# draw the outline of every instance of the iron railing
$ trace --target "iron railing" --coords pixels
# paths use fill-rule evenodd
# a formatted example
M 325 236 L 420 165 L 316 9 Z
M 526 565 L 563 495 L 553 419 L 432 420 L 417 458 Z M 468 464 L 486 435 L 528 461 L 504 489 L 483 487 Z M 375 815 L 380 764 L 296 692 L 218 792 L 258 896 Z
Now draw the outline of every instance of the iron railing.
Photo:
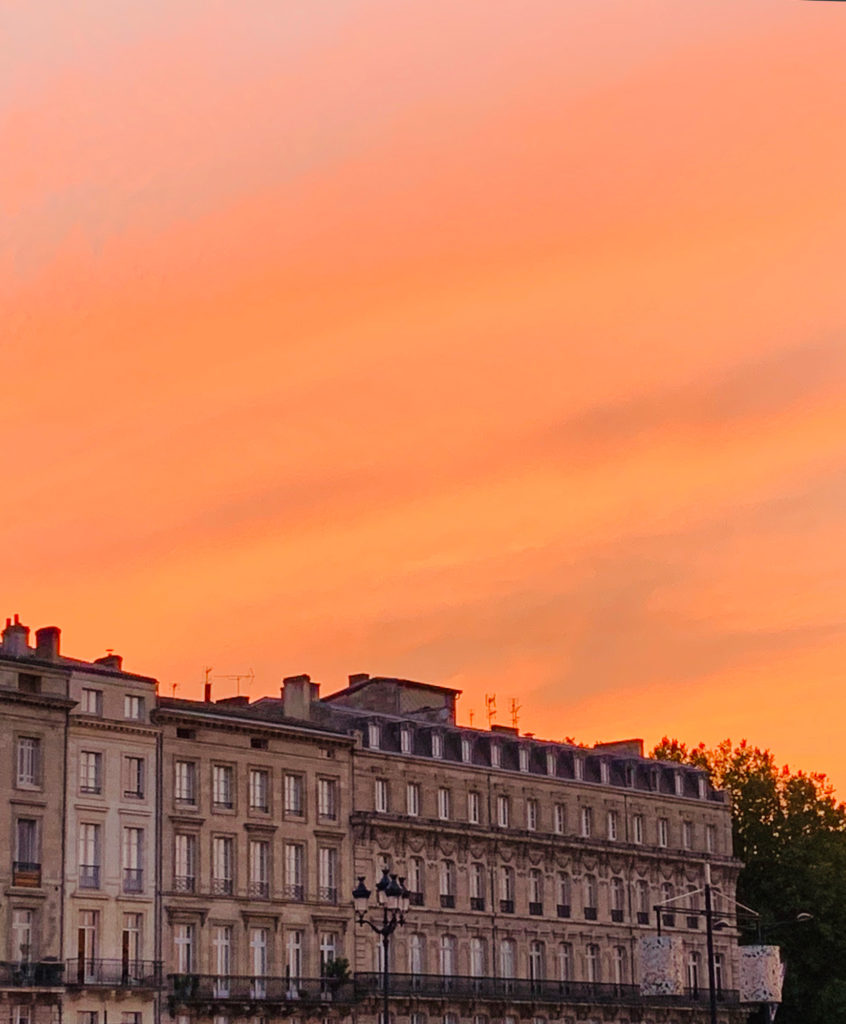
M 12 885 L 23 887 L 37 888 L 41 886 L 41 864 L 33 862 L 13 861 Z
M 39 962 L 0 962 L 0 987 L 23 987 L 30 988 L 47 987 L 54 988 L 63 985 L 62 977 L 64 966 L 60 961 L 41 961 Z
M 211 1004 L 226 1002 L 247 1003 L 255 1001 L 275 1003 L 318 1004 L 330 1002 L 350 1003 L 357 997 L 354 981 L 331 978 L 310 979 L 274 976 L 251 976 L 188 974 L 168 974 L 170 997 L 174 1005 Z
M 69 986 L 96 986 L 138 988 L 158 988 L 162 982 L 161 962 L 156 961 L 129 959 L 94 959 L 79 957 L 67 961 L 65 973 L 65 984 Z

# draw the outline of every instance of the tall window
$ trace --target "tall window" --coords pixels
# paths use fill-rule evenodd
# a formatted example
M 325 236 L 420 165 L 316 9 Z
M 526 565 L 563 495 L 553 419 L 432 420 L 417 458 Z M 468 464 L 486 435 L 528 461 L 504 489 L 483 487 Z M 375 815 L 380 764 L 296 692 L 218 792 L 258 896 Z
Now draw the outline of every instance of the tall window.
M 19 788 L 36 788 L 40 785 L 41 771 L 41 742 L 39 738 L 33 737 L 19 737 L 17 743 L 17 762 L 16 783 Z
M 554 829 L 557 834 L 562 834 L 565 832 L 566 824 L 566 809 L 564 804 L 557 803 L 554 808 Z
M 588 806 L 583 806 L 581 809 L 581 835 L 584 837 L 590 837 L 592 833 L 593 823 L 593 817 L 592 808 Z
M 251 810 L 265 813 L 269 811 L 269 772 L 264 769 L 252 768 L 249 772 L 249 805 Z
M 303 779 L 301 775 L 293 774 L 286 774 L 284 781 L 284 789 L 285 813 L 293 816 L 303 816 Z
M 79 888 L 98 889 L 100 885 L 101 843 L 101 825 L 94 823 L 83 823 L 79 824 L 78 843 L 79 869 Z
M 543 911 L 543 877 L 540 870 L 534 868 L 529 870 L 529 913 L 535 915 L 540 915 Z
M 437 758 L 439 759 L 443 757 L 443 737 L 441 733 L 437 732 L 432 732 L 431 737 L 431 753 L 433 758 Z
M 136 827 L 123 827 L 123 891 L 127 893 L 137 893 L 143 891 L 143 845 L 144 833 L 143 829 Z
M 526 804 L 526 822 L 527 830 L 534 831 L 538 829 L 538 801 L 533 798 L 528 798 Z
M 529 752 L 528 748 L 524 746 L 520 746 L 518 749 L 518 756 L 519 770 L 522 772 L 529 772 Z
M 415 817 L 419 816 L 420 812 L 420 798 L 421 792 L 419 783 L 409 782 L 406 787 L 406 812 L 408 816 Z
M 103 712 L 102 705 L 102 691 L 91 688 L 82 688 L 81 695 L 81 712 L 85 714 L 101 717 Z
M 212 892 L 229 895 L 233 893 L 234 847 L 233 838 L 226 836 L 215 836 L 212 840 Z
M 301 844 L 293 843 L 285 843 L 285 896 L 289 899 L 300 901 L 304 899 L 304 849 Z
M 320 948 L 319 946 L 320 957 L 321 973 L 324 973 L 326 966 L 336 959 L 338 942 L 338 935 L 334 932 L 320 932 Z
M 612 953 L 612 964 L 614 975 L 613 979 L 615 984 L 620 985 L 626 984 L 627 976 L 627 956 L 625 947 L 621 946 L 614 946 Z
M 548 749 L 546 753 L 546 775 L 553 776 L 557 775 L 557 756 L 554 750 Z
M 407 886 L 412 895 L 412 901 L 417 905 L 423 904 L 424 884 L 424 863 L 422 858 L 414 856 L 409 859 L 408 864 L 408 877 Z
M 633 842 L 636 844 L 643 844 L 644 823 L 643 814 L 635 814 L 632 819 L 633 829 Z
M 368 723 L 368 746 L 372 749 L 380 749 L 381 731 L 379 723 L 375 722 Z
M 320 847 L 318 851 L 319 897 L 321 901 L 334 904 L 338 898 L 338 850 L 334 847 Z
M 132 720 L 142 720 L 144 713 L 144 699 L 136 695 L 126 695 L 124 705 L 124 718 Z
M 600 960 L 600 953 L 599 946 L 595 944 L 588 944 L 586 948 L 586 967 L 587 981 L 595 983 L 601 981 Z
M 497 820 L 499 826 L 505 828 L 509 827 L 510 821 L 510 804 L 508 796 L 504 795 L 497 796 Z
M 139 973 L 142 954 L 142 937 L 143 919 L 141 913 L 123 913 L 122 949 L 122 960 L 125 968 L 135 974 Z
M 698 951 L 690 951 L 688 954 L 687 968 L 688 978 L 688 986 L 694 995 L 698 994 L 700 983 L 700 955 Z
M 438 817 L 442 820 L 450 820 L 450 791 L 446 788 L 442 787 L 438 789 Z
M 613 876 L 610 882 L 611 911 L 612 921 L 619 923 L 623 921 L 624 917 L 625 897 L 625 889 L 623 879 L 617 876 Z
M 648 924 L 650 919 L 650 906 L 649 885 L 646 879 L 638 879 L 635 884 L 635 895 L 637 918 L 638 924 Z
M 319 817 L 328 820 L 336 820 L 337 816 L 337 780 L 328 778 L 318 778 L 318 813 Z
M 417 975 L 425 973 L 425 939 L 423 935 L 419 933 L 414 933 L 409 936 L 408 951 L 408 965 L 409 973 L 413 975 Z
M 77 948 L 81 962 L 80 966 L 85 981 L 92 981 L 96 979 L 97 961 L 99 954 L 99 911 L 81 910 L 78 919 Z
M 196 803 L 196 766 L 194 762 L 182 760 L 176 760 L 174 767 L 174 797 L 177 802 L 192 805 Z
M 516 977 L 516 941 L 510 938 L 504 938 L 500 944 L 500 963 L 499 965 L 501 976 L 505 978 L 512 978 Z
M 131 799 L 143 799 L 145 783 L 145 763 L 144 758 L 136 756 L 125 756 L 123 760 L 123 775 L 124 797 Z
M 375 811 L 378 813 L 387 813 L 389 808 L 388 805 L 388 783 L 386 779 L 376 779 L 374 785 L 374 799 Z
M 591 875 L 585 875 L 583 880 L 584 890 L 584 913 L 585 919 L 592 920 L 596 920 L 597 916 L 598 898 L 597 880 L 595 876 Z
M 693 826 L 691 821 L 684 821 L 682 825 L 682 844 L 685 849 L 691 849 L 693 845 Z
M 411 728 L 407 726 L 402 726 L 400 732 L 400 748 L 402 753 L 407 754 L 411 754 L 413 750 L 413 734 Z
M 288 932 L 286 946 L 286 972 L 289 978 L 292 983 L 297 983 L 302 976 L 303 962 L 303 932 L 299 930 L 293 930 Z
M 658 818 L 658 845 L 662 847 L 667 847 L 669 844 L 669 823 L 667 818 Z
M 195 925 L 191 923 L 174 924 L 174 935 L 175 957 L 177 972 L 183 974 L 192 973 L 195 969 L 195 958 L 196 940 Z
M 212 945 L 215 971 L 214 992 L 214 998 L 228 998 L 230 991 L 230 980 L 232 972 L 232 951 L 233 929 L 231 925 L 223 925 L 212 928 Z
M 28 909 L 13 909 L 12 914 L 11 945 L 11 954 L 12 960 L 21 963 L 29 963 L 34 959 L 33 940 L 33 928 L 34 918 L 33 911 Z
M 457 972 L 456 945 L 456 940 L 454 936 L 450 935 L 442 935 L 440 945 L 440 974 L 446 977 L 453 977 Z
M 473 978 L 481 978 L 487 976 L 488 972 L 487 963 L 487 943 L 485 939 L 481 937 L 472 937 L 470 944 L 470 973 Z
M 178 833 L 174 836 L 174 890 L 178 892 L 194 892 L 196 887 L 197 841 L 196 836 L 192 834 Z
M 545 946 L 543 942 L 536 940 L 532 940 L 529 945 L 529 971 L 530 979 L 536 981 L 544 979 L 546 974 L 545 967 Z
M 443 860 L 440 866 L 440 901 L 441 907 L 448 908 L 455 908 L 456 879 L 456 870 L 455 863 L 450 860 Z
M 558 973 L 560 982 L 573 980 L 573 948 L 571 943 L 567 942 L 560 942 L 558 948 Z
M 500 909 L 501 913 L 514 913 L 514 902 L 515 880 L 514 869 L 507 865 L 500 867 L 499 877 Z
M 675 919 L 674 906 L 671 901 L 662 911 L 662 921 L 665 926 L 670 927 L 675 926 Z M 675 892 L 673 884 L 665 881 L 661 886 L 661 903 L 666 903 L 673 900 L 675 896 Z
M 491 741 L 490 746 L 490 754 L 491 766 L 497 768 L 501 767 L 501 749 L 500 744 L 496 741 Z
M 270 844 L 265 840 L 249 840 L 249 895 L 256 898 L 267 898 L 269 894 L 269 866 Z
M 724 985 L 724 957 L 722 953 L 714 953 L 715 987 L 717 992 L 722 993 Z
M 485 908 L 485 886 L 486 876 L 484 864 L 473 862 L 470 867 L 470 894 L 471 910 L 483 911 Z
M 472 743 L 469 737 L 465 736 L 461 738 L 461 758 L 463 762 L 468 763 L 472 761 Z
M 80 774 L 79 783 L 80 792 L 84 794 L 100 794 L 102 790 L 102 756 L 101 752 L 81 751 L 79 757 L 79 770 Z
M 570 917 L 571 909 L 571 881 L 568 872 L 559 871 L 557 878 L 557 915 L 562 918 L 566 918 Z
M 214 765 L 212 771 L 212 779 L 213 803 L 216 809 L 230 809 L 234 807 L 233 796 L 233 789 L 234 771 L 232 766 L 226 765 Z
M 467 815 L 469 824 L 480 824 L 480 808 L 481 802 L 479 793 L 471 790 L 467 795 Z
M 573 764 L 574 778 L 578 780 L 584 780 L 584 761 L 582 757 L 578 755 L 574 755 Z
M 29 818 L 18 818 L 16 824 L 16 840 L 15 844 L 16 862 L 19 871 L 31 871 L 40 870 L 40 852 L 38 820 Z
M 615 810 L 609 810 L 607 813 L 607 836 L 610 841 L 616 841 L 618 838 L 618 812 Z
M 251 995 L 251 999 L 265 999 L 267 994 L 267 983 L 265 979 L 269 971 L 268 945 L 269 933 L 267 928 L 259 927 L 252 927 L 249 932 L 250 942 Z
M 716 827 L 712 824 L 707 824 L 705 827 L 705 840 L 706 850 L 709 852 L 716 852 Z

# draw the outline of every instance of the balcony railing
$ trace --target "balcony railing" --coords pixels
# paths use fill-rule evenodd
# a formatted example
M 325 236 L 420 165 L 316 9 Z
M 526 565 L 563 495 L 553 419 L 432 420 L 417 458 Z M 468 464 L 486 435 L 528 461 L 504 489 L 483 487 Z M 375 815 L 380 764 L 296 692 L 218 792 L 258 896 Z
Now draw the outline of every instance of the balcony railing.
M 302 884 L 291 884 L 289 883 L 284 885 L 283 892 L 286 899 L 297 901 L 302 901 L 304 897 L 304 888 Z
M 485 899 L 482 897 L 470 897 L 470 909 L 476 911 L 485 911 Z
M 650 916 L 648 912 L 642 911 L 638 911 L 636 915 L 637 923 L 639 925 L 648 925 L 650 922 Z
M 194 893 L 196 889 L 196 880 L 194 876 L 176 875 L 173 880 L 173 891 L 179 893 Z
M 424 892 L 410 892 L 409 894 L 411 906 L 424 906 Z
M 263 1003 L 323 1004 L 328 1002 L 351 1003 L 356 997 L 354 981 L 329 978 L 309 979 L 274 976 L 225 976 L 190 974 L 170 974 L 168 978 L 171 1001 L 175 1006 L 186 1005 L 233 1003 L 245 1004 L 259 1000 Z
M 569 918 L 571 915 L 571 908 L 569 904 L 557 904 L 557 916 L 560 918 Z
M 543 916 L 543 904 L 539 902 L 529 902 L 529 914 L 532 916 Z
M 585 920 L 589 920 L 593 921 L 597 920 L 597 907 L 584 907 L 584 916 Z
M 683 995 L 654 997 L 641 995 L 639 986 L 635 985 L 581 981 L 562 981 L 462 976 L 391 974 L 389 984 L 389 994 L 400 997 L 407 996 L 437 999 L 443 998 L 477 1000 L 481 998 L 500 999 L 512 1002 L 543 1002 L 558 1004 L 570 1002 L 681 1005 L 699 1004 L 708 1001 L 708 992 L 689 990 Z M 356 998 L 381 995 L 383 982 L 381 973 L 356 974 L 354 982 Z M 737 991 L 724 990 L 717 995 L 721 1005 L 735 1005 L 740 1001 Z
M 324 903 L 337 904 L 338 900 L 338 892 L 337 887 L 331 887 L 320 886 L 318 892 L 319 900 Z
M 611 914 L 611 918 L 612 922 L 618 923 L 622 923 L 624 919 L 624 911 L 621 909 L 612 909 Z
M 233 880 L 230 878 L 213 878 L 211 881 L 211 893 L 215 895 L 231 895 L 233 892 Z
M 41 864 L 32 862 L 23 862 L 13 861 L 12 885 L 30 888 L 37 888 L 41 886 Z
M 514 913 L 514 901 L 512 900 L 500 899 L 500 912 L 510 914 Z
M 0 987 L 22 987 L 29 988 L 48 987 L 52 988 L 61 986 L 64 966 L 60 961 L 42 961 L 40 962 L 20 962 L 16 963 L 0 962 Z
M 99 889 L 100 885 L 100 865 L 79 865 L 79 888 Z
M 440 906 L 443 908 L 451 909 L 455 907 L 455 894 L 450 894 L 440 893 Z
M 137 868 L 124 868 L 123 875 L 123 891 L 126 893 L 140 893 L 143 889 L 143 869 Z
M 158 988 L 162 982 L 161 962 L 155 961 L 124 959 L 98 959 L 77 958 L 67 961 L 65 973 L 65 984 L 69 986 L 98 986 L 128 988 Z
M 268 881 L 253 881 L 248 884 L 248 893 L 249 897 L 259 899 L 268 899 L 270 889 Z

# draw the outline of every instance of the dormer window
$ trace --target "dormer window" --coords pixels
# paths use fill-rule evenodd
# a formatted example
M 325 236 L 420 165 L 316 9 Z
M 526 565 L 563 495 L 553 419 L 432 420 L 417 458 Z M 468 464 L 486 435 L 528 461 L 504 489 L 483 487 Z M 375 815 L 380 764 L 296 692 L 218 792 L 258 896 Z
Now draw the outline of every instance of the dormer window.
M 400 733 L 400 748 L 402 753 L 409 754 L 412 752 L 412 736 L 413 736 L 411 728 L 407 726 L 402 726 Z
M 519 768 L 521 772 L 529 772 L 529 749 L 522 745 L 519 749 Z
M 674 790 L 676 796 L 683 796 L 684 788 L 684 779 L 681 772 L 676 772 L 674 775 Z
M 557 772 L 557 760 L 555 751 L 551 750 L 547 750 L 546 755 L 546 773 L 550 776 L 555 776 Z
M 469 737 L 462 737 L 461 742 L 461 758 L 463 762 L 468 763 L 472 760 L 472 743 Z
M 490 750 L 490 754 L 491 766 L 497 768 L 501 767 L 501 749 L 499 743 L 496 741 L 491 741 Z
M 584 777 L 584 763 L 582 757 L 577 755 L 574 758 L 574 778 L 581 781 Z
M 381 737 L 381 728 L 379 722 L 370 722 L 368 725 L 368 746 L 372 749 L 379 749 Z
M 707 782 L 704 776 L 700 776 L 698 779 L 698 793 L 700 799 L 707 799 Z
M 625 783 L 628 788 L 633 788 L 634 784 L 635 775 L 634 774 L 634 769 L 632 765 L 625 765 Z
M 433 732 L 431 735 L 431 752 L 433 758 L 443 758 L 443 738 L 441 734 L 437 732 Z
M 603 760 L 600 763 L 600 779 L 601 783 L 607 785 L 610 781 L 610 767 L 607 761 Z

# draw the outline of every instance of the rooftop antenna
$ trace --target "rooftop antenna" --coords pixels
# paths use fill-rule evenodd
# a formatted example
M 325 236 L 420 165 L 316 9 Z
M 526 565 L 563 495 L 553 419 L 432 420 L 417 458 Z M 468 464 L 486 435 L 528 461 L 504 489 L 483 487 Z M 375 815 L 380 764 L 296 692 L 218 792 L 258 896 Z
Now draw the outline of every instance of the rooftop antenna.
M 474 710 L 470 708 L 469 713 L 469 724 L 472 729 L 474 717 Z
M 486 711 L 489 729 L 490 728 L 494 718 L 496 717 L 496 694 L 485 695 Z
M 516 698 L 512 698 L 510 708 L 512 726 L 516 728 L 519 720 L 519 711 L 521 710 L 522 706 Z
M 254 680 L 255 676 L 253 669 L 251 667 L 247 673 L 228 675 L 220 675 L 215 677 L 216 679 L 223 680 L 236 680 L 236 692 L 239 697 L 240 695 L 241 680 L 247 680 L 247 688 L 248 690 Z

